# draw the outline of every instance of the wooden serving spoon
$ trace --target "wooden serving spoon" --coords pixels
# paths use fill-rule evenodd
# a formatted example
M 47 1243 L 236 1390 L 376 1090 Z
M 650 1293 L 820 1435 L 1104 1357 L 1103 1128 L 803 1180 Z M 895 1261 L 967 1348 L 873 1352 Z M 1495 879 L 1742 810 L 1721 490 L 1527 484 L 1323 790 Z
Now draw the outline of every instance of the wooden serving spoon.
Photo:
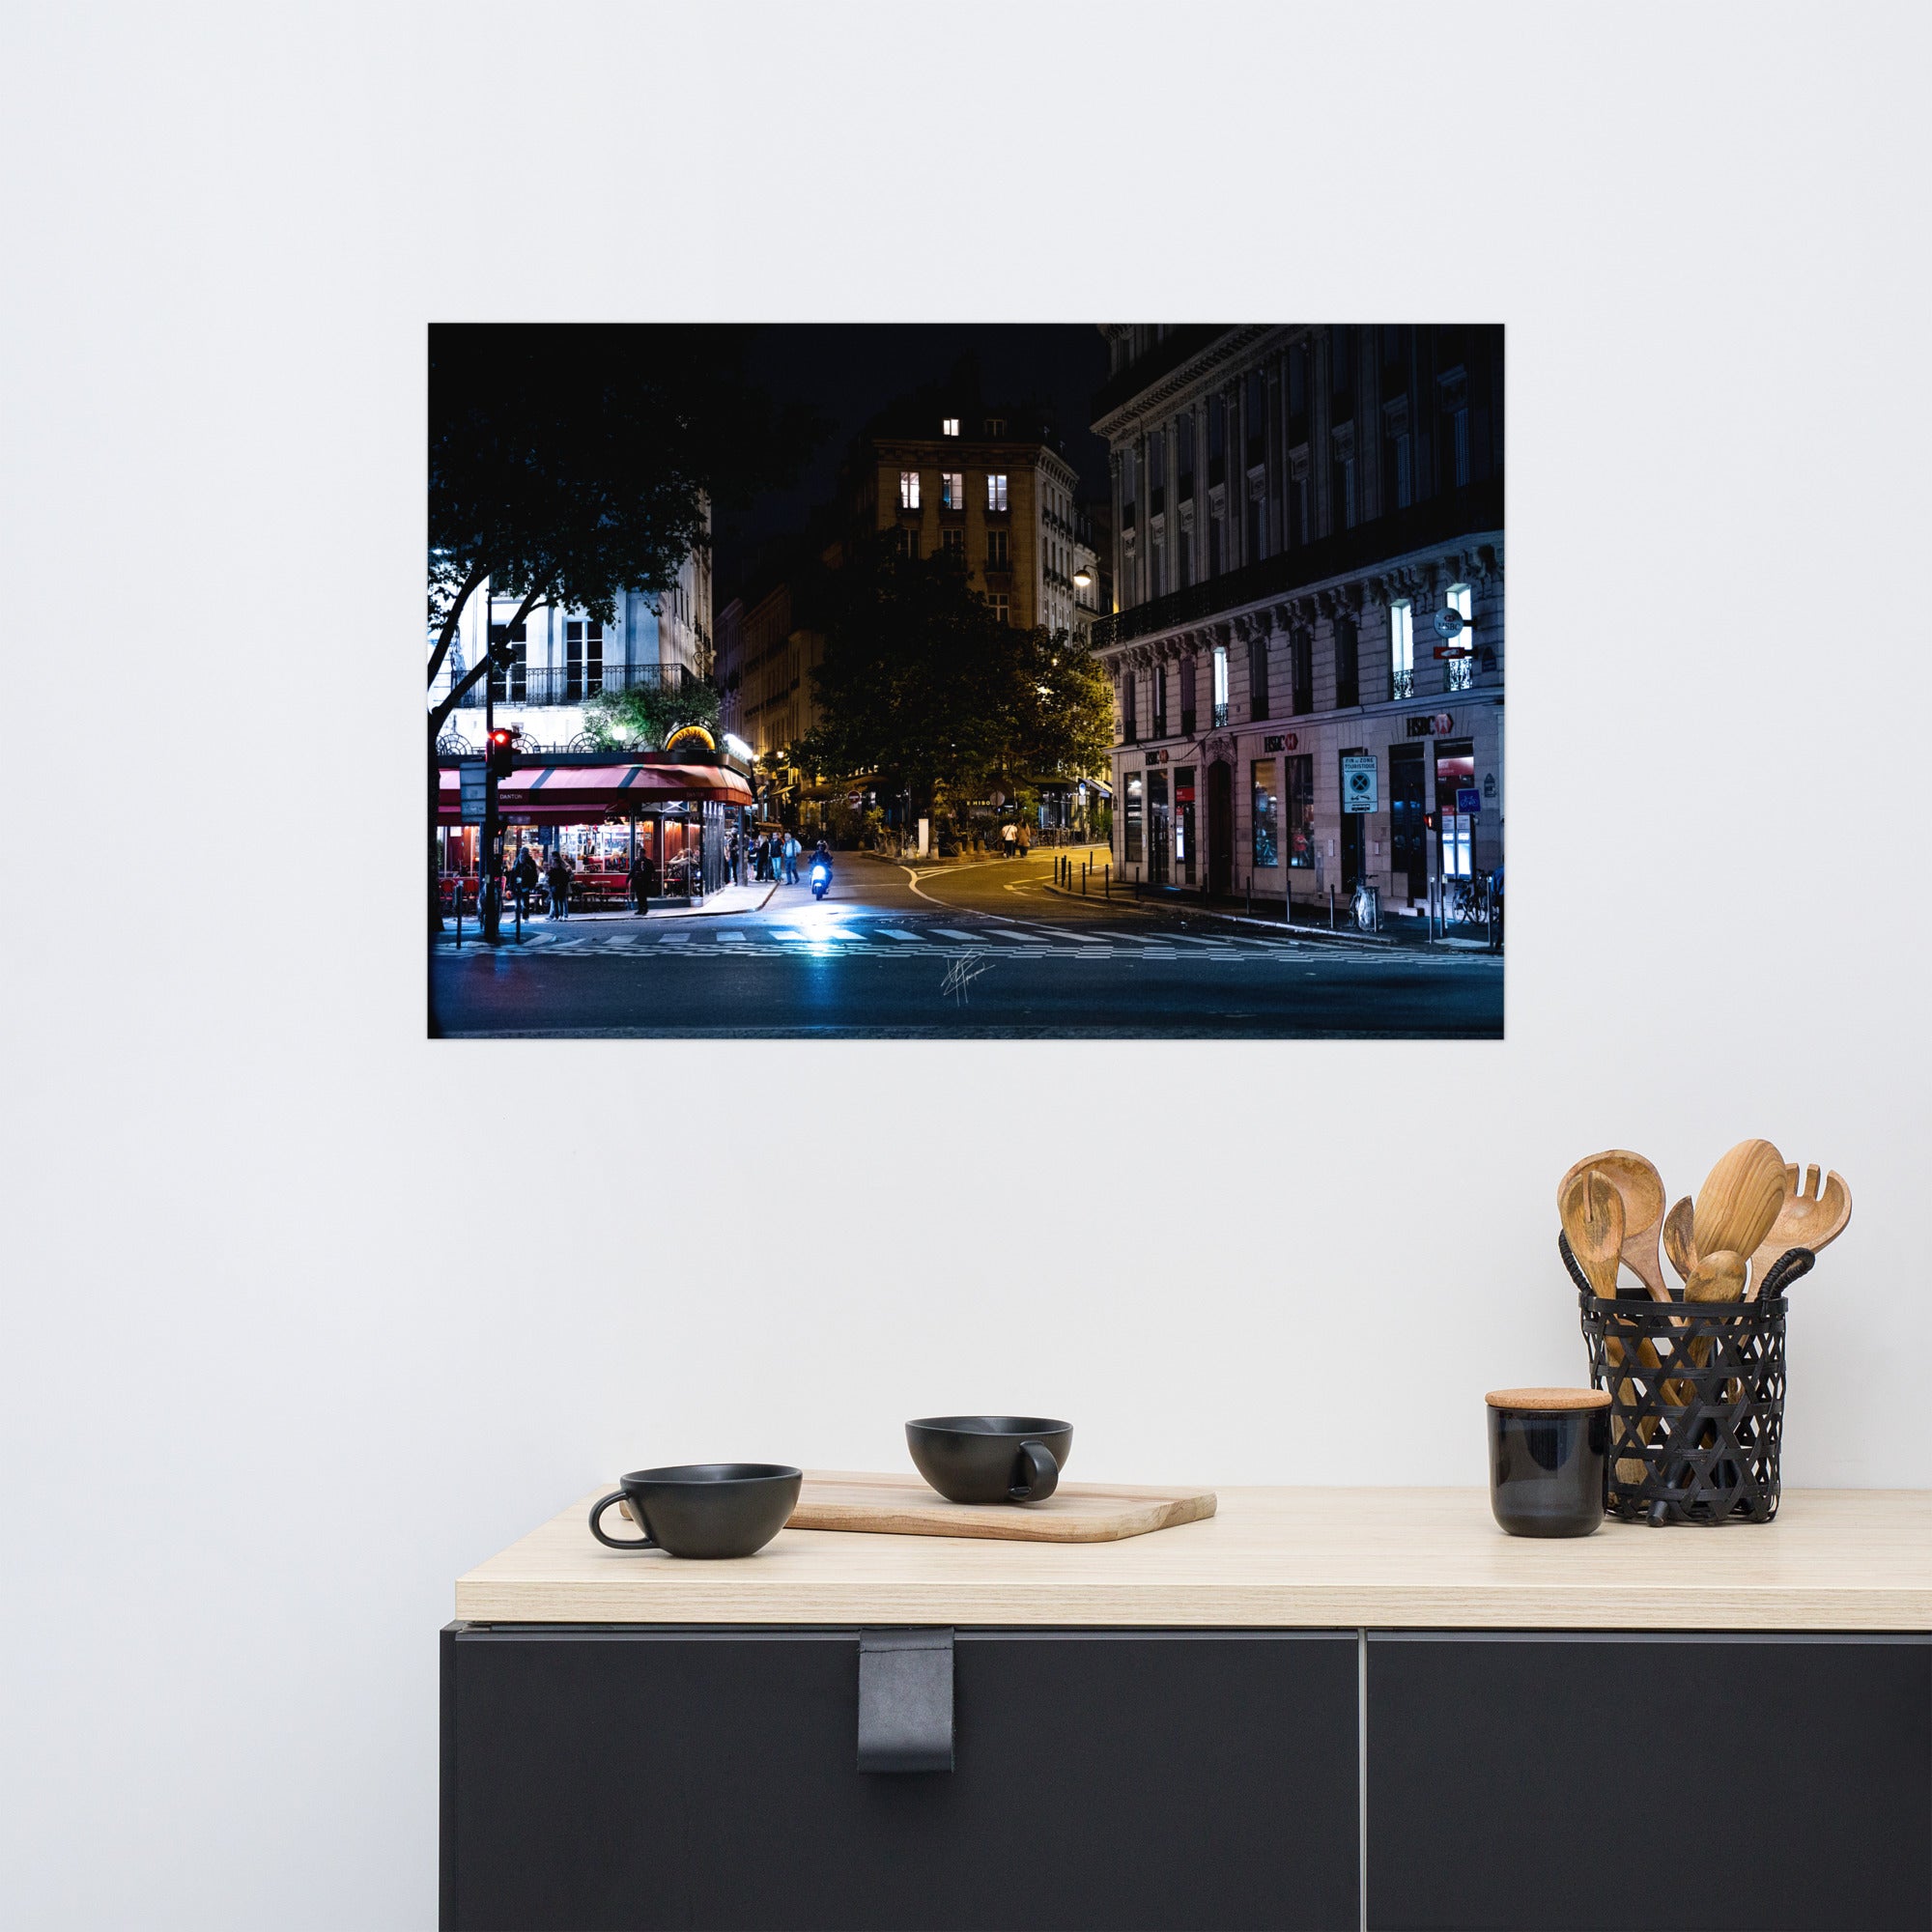
M 1559 1208 L 1577 1176 L 1593 1169 L 1606 1178 L 1621 1196 L 1624 1221 L 1621 1259 L 1638 1276 L 1654 1300 L 1672 1299 L 1663 1282 L 1659 1258 L 1659 1232 L 1663 1214 L 1665 1194 L 1658 1170 L 1647 1158 L 1625 1150 L 1608 1150 L 1577 1162 L 1563 1177 L 1558 1189 Z
M 1699 1258 L 1685 1286 L 1685 1301 L 1690 1302 L 1734 1302 L 1740 1300 L 1744 1293 L 1746 1263 L 1742 1256 L 1731 1250 L 1719 1250 Z
M 1802 1186 L 1799 1166 L 1788 1163 L 1784 1169 L 1785 1184 L 1782 1200 L 1772 1229 L 1752 1256 L 1747 1298 L 1756 1299 L 1772 1266 L 1792 1247 L 1804 1247 L 1815 1253 L 1840 1235 L 1851 1217 L 1852 1201 L 1847 1184 L 1833 1171 L 1820 1182 L 1820 1169 L 1814 1165 L 1805 1170 Z
M 1664 1220 L 1662 1231 L 1662 1247 L 1680 1280 L 1688 1282 L 1696 1265 L 1697 1256 L 1694 1235 L 1694 1208 L 1690 1197 L 1684 1197 L 1673 1206 Z
M 1742 1142 L 1725 1153 L 1708 1175 L 1695 1202 L 1693 1228 L 1694 1248 L 1701 1257 L 1724 1251 L 1748 1259 L 1768 1237 L 1785 1195 L 1785 1165 L 1776 1149 L 1768 1141 L 1757 1139 Z

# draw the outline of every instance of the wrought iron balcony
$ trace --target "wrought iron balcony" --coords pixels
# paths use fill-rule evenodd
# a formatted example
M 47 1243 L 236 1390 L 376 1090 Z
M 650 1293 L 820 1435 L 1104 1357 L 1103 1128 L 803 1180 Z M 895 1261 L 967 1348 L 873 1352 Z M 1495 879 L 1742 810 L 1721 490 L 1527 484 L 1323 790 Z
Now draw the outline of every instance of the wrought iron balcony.
M 1391 668 L 1390 695 L 1392 700 L 1406 700 L 1413 697 L 1415 694 L 1414 672 L 1412 668 Z
M 458 709 L 483 708 L 487 684 L 497 704 L 542 706 L 581 703 L 595 696 L 636 688 L 657 689 L 675 695 L 702 682 L 682 664 L 590 664 L 543 667 L 512 664 L 479 678 L 458 700 Z M 442 700 L 466 673 L 453 672 L 447 665 L 429 694 L 431 707 Z

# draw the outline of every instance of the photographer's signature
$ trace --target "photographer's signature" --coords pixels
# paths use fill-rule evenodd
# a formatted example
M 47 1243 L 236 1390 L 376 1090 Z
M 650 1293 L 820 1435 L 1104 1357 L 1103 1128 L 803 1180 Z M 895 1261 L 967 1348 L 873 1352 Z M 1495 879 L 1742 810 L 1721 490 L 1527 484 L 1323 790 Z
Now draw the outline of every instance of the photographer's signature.
M 969 954 L 956 962 L 947 973 L 942 982 L 942 996 L 954 999 L 963 1006 L 969 1002 L 968 988 L 973 980 L 991 970 L 992 961 L 977 954 Z

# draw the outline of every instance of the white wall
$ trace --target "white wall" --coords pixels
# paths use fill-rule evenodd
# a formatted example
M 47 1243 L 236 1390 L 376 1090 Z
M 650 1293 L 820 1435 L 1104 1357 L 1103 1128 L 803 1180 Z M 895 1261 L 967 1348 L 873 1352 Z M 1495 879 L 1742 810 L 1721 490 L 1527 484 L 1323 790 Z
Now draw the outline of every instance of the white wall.
M 9 733 L 15 886 L 7 939 L 4 1713 L 0 1917 L 33 1927 L 426 1927 L 435 1916 L 436 1639 L 457 1573 L 623 1467 L 710 1454 L 894 1466 L 905 1415 L 987 1403 L 1070 1414 L 1083 1475 L 1332 1483 L 1476 1483 L 1485 1387 L 1582 1376 L 1573 1301 L 1553 1262 L 1552 1185 L 1572 1156 L 1603 1144 L 1648 1150 L 1680 1193 L 1729 1142 L 1756 1132 L 1851 1178 L 1859 1218 L 1794 1300 L 1787 1472 L 1794 1484 L 1932 1484 L 1923 1411 L 1926 964 L 1925 282 L 1918 259 L 1922 11 L 1415 9 L 1409 58 L 1390 21 L 1246 10 L 1198 79 L 1229 103 L 1222 185 L 1130 160 L 1147 101 L 1173 99 L 1179 15 L 1159 7 L 1014 11 L 998 32 L 918 14 L 879 37 L 860 10 L 353 7 L 12 10 L 8 300 L 0 325 L 11 711 L 62 725 Z M 1512 932 L 1506 1044 L 427 1044 L 419 870 L 422 331 L 427 318 L 765 315 L 774 291 L 810 317 L 1501 316 L 1509 332 Z M 787 1096 L 800 1129 L 781 1189 L 762 1138 L 685 1145 L 682 1219 L 648 1233 L 632 1125 L 663 1092 Z M 551 141 L 479 138 L 507 91 L 558 103 L 616 71 L 650 107 Z M 877 99 L 889 89 L 971 129 L 969 171 L 880 168 Z M 327 853 L 394 854 L 351 907 L 305 891 Z M 351 763 L 311 740 L 318 682 L 357 694 Z M 111 597 L 141 614 L 90 645 L 76 680 L 73 614 Z M 583 1195 L 567 1235 L 536 1241 L 540 1185 Z M 533 234 L 567 275 L 506 276 Z M 995 276 L 968 236 L 1004 203 Z M 1263 84 L 1272 54 L 1336 85 Z M 484 1235 L 523 1189 L 515 1242 Z

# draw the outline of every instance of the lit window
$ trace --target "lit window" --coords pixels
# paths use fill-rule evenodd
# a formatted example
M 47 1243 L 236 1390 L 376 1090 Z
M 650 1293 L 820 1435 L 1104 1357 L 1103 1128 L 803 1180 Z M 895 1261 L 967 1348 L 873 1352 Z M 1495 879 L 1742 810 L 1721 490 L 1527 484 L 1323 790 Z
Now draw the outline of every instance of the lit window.
M 964 510 L 963 472 L 941 472 L 941 508 L 954 510 Z
M 989 511 L 1004 512 L 1008 510 L 1008 477 L 1005 472 L 987 474 L 987 507 Z
M 960 434 L 958 418 L 947 418 L 942 420 L 942 435 L 948 437 L 956 437 Z
M 1229 667 L 1227 646 L 1218 644 L 1214 647 L 1212 663 L 1213 722 L 1216 726 L 1225 726 L 1229 721 Z
M 1009 597 L 1003 593 L 995 593 L 991 600 L 996 621 L 1003 625 L 1009 623 Z
M 1254 761 L 1252 769 L 1252 855 L 1254 867 L 1259 869 L 1274 868 L 1279 865 L 1278 844 L 1278 797 L 1275 786 L 1275 760 L 1268 758 Z
M 920 478 L 918 470 L 901 470 L 899 481 L 899 508 L 904 509 L 918 509 L 920 505 Z
M 1393 601 L 1390 607 L 1391 670 L 1391 697 L 1399 699 L 1413 696 L 1413 638 L 1412 608 L 1408 599 Z

